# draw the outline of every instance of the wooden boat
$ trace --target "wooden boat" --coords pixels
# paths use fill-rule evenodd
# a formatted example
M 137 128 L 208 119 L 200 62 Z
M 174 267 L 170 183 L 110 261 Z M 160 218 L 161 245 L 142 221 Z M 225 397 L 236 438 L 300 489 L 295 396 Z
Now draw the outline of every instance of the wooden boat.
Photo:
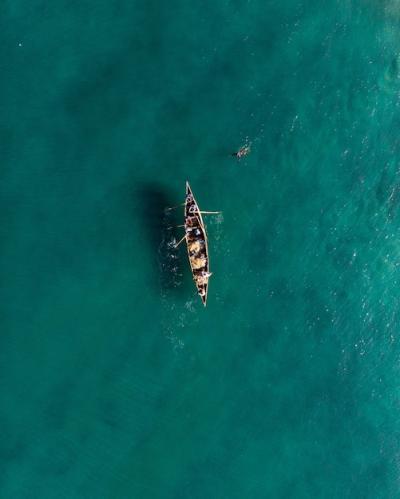
M 202 214 L 194 197 L 192 191 L 188 182 L 186 182 L 186 196 L 184 206 L 185 226 L 185 235 L 189 260 L 194 281 L 203 304 L 206 306 L 209 280 L 211 274 L 209 266 L 209 256 L 206 229 L 202 218 Z M 215 213 L 213 212 L 202 212 L 205 213 Z

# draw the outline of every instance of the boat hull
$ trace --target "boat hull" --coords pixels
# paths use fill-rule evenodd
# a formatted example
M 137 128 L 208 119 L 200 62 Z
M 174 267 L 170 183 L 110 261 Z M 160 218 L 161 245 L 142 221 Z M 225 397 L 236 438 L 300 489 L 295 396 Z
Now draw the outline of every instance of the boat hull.
M 192 191 L 188 182 L 186 182 L 186 194 L 184 211 L 185 217 L 185 227 L 187 248 L 189 261 L 191 268 L 194 281 L 199 295 L 204 306 L 206 305 L 208 292 L 210 272 L 208 246 L 206 229 L 202 218 L 201 213 Z

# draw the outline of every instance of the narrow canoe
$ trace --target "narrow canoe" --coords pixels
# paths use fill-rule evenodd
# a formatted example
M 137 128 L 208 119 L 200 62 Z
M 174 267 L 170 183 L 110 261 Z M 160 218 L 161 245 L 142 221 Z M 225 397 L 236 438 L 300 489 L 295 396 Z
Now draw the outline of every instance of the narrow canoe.
M 202 217 L 201 212 L 195 199 L 189 183 L 186 181 L 186 195 L 184 208 L 185 222 L 185 229 L 187 248 L 189 260 L 194 281 L 199 295 L 205 307 L 206 306 L 208 291 L 208 284 L 211 274 L 209 268 L 209 258 L 206 229 Z

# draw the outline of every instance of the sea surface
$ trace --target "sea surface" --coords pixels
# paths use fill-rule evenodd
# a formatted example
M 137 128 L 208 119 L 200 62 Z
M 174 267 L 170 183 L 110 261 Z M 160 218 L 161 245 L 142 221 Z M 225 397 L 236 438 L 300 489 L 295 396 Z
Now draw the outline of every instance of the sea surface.
M 390 499 L 400 495 L 400 2 L 371 0 L 168 0 L 55 0 L 3 0 L 0 13 L 0 499 Z M 182 235 L 183 209 L 164 211 L 183 202 L 188 179 L 202 210 L 220 210 L 223 214 L 207 217 L 212 276 L 207 307 L 203 307 L 193 285 L 184 246 L 173 248 Z M 252 153 L 238 162 L 231 154 L 245 143 L 251 143 Z

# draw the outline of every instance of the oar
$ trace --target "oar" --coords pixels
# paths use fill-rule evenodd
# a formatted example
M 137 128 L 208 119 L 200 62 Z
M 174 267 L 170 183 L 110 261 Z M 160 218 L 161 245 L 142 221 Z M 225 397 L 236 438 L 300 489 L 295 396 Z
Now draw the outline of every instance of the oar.
M 186 237 L 186 233 L 182 238 L 175 246 L 176 249 Z
M 185 205 L 185 203 L 182 203 L 182 204 L 171 207 L 169 207 L 165 208 L 165 211 L 168 211 L 181 207 Z
M 220 214 L 223 212 L 219 211 L 200 211 L 201 214 Z
M 166 227 L 167 231 L 168 230 L 176 228 L 181 228 L 185 227 L 184 223 L 183 225 L 171 226 Z

